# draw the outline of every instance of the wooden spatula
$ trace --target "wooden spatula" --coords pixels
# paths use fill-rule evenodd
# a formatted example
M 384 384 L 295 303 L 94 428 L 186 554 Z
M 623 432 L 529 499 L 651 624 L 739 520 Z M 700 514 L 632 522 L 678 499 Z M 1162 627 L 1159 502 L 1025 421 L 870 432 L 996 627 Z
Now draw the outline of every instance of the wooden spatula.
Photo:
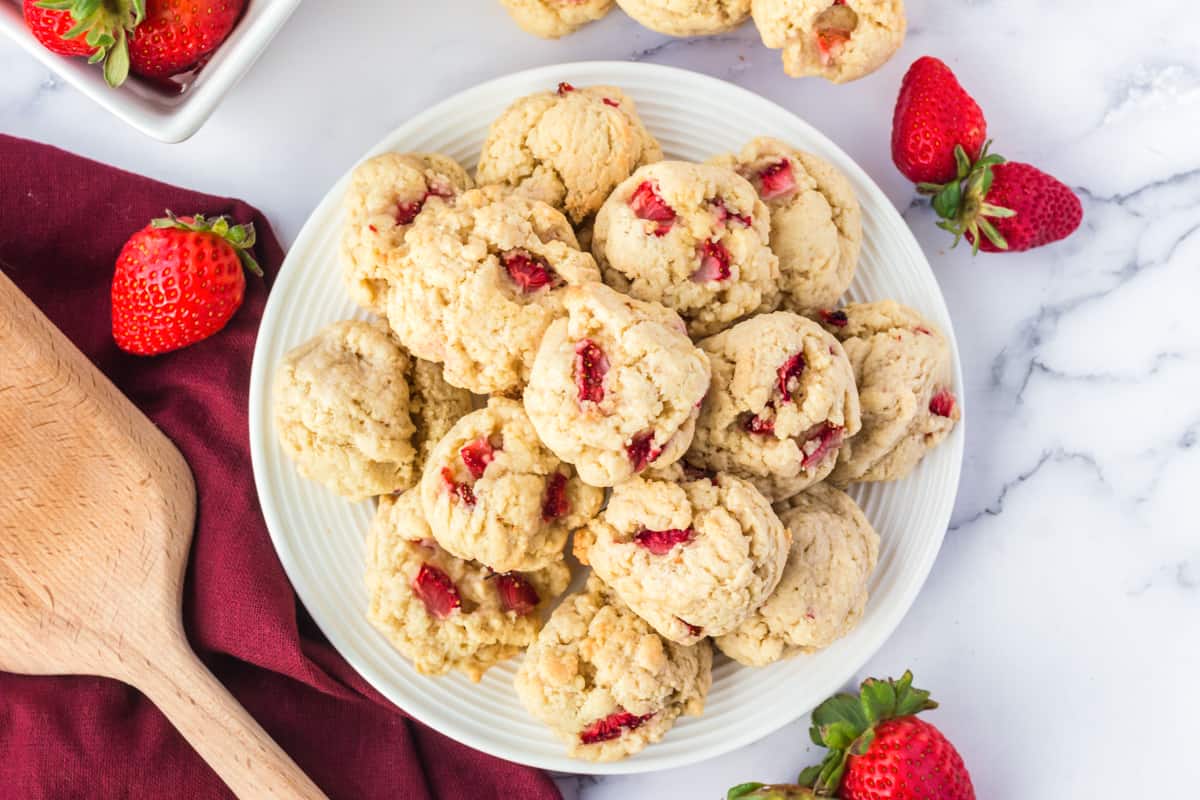
M 325 797 L 197 659 L 185 639 L 181 619 L 181 591 L 195 516 L 195 487 L 189 468 L 175 446 L 112 385 L 0 271 L 0 670 L 29 674 L 90 674 L 120 679 L 147 694 L 240 799 Z

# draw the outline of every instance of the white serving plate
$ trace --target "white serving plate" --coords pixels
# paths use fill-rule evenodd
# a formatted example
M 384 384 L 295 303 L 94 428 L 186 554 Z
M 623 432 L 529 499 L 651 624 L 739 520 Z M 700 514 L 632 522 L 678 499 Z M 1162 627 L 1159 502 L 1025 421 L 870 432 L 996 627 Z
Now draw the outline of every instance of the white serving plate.
M 349 504 L 317 484 L 302 480 L 282 452 L 272 424 L 271 374 L 285 353 L 331 321 L 363 316 L 342 287 L 337 261 L 341 198 L 349 178 L 338 181 L 305 224 L 272 290 L 262 322 L 253 365 L 249 415 L 254 472 L 261 504 L 277 552 L 302 601 L 333 645 L 379 691 L 412 716 L 471 747 L 514 761 L 564 772 L 629 773 L 677 767 L 711 758 L 756 740 L 803 715 L 846 684 L 895 629 L 925 581 L 947 529 L 960 475 L 964 437 L 963 424 L 905 481 L 856 487 L 852 492 L 883 539 L 865 618 L 853 633 L 822 652 L 757 669 L 743 668 L 718 655 L 705 715 L 682 719 L 663 741 L 626 760 L 602 765 L 568 758 L 561 743 L 523 710 L 512 687 L 517 659 L 492 668 L 478 685 L 457 674 L 434 679 L 420 676 L 365 620 L 367 597 L 363 583 L 364 535 L 373 512 L 373 503 Z M 440 151 L 473 168 L 489 123 L 515 98 L 568 81 L 578 86 L 605 83 L 625 88 L 669 157 L 697 160 L 735 149 L 755 135 L 774 135 L 829 159 L 849 176 L 863 205 L 865 238 L 859 270 L 847 300 L 893 298 L 916 308 L 946 331 L 958 360 L 949 314 L 928 262 L 901 217 L 871 179 L 829 140 L 787 110 L 732 84 L 679 69 L 636 63 L 596 62 L 544 67 L 500 78 L 461 93 L 412 118 L 365 155 L 389 151 Z M 956 366 L 956 393 L 961 397 L 962 376 Z
M 251 0 L 236 27 L 181 94 L 169 95 L 132 76 L 120 87 L 115 89 L 105 84 L 100 66 L 87 64 L 86 59 L 60 56 L 45 49 L 25 26 L 20 3 L 15 0 L 0 0 L 0 30 L 70 85 L 139 131 L 155 139 L 171 143 L 183 141 L 195 133 L 211 115 L 219 103 L 258 58 L 302 0 Z

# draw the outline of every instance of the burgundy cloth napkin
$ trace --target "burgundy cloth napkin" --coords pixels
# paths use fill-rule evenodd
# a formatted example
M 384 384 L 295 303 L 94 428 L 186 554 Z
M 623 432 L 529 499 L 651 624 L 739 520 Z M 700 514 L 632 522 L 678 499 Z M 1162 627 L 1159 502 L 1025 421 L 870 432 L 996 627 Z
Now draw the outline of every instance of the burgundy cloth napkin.
M 198 493 L 198 520 L 185 591 L 184 619 L 192 644 L 212 670 L 274 738 L 333 800 L 468 798 L 558 799 L 554 784 L 542 773 L 477 753 L 408 718 L 369 687 L 329 646 L 298 602 L 271 545 L 257 501 L 248 448 L 247 399 L 252 351 L 267 292 L 284 254 L 262 214 L 242 202 L 183 190 L 113 169 L 43 145 L 0 135 L 0 264 L 8 275 L 180 448 L 194 472 Z M 224 798 L 232 795 L 148 700 L 132 689 L 108 679 L 81 677 L 31 677 L 0 673 L 0 798 L 28 800 Z M 228 214 L 239 222 L 253 221 L 258 231 L 257 255 L 266 273 L 265 281 L 249 276 L 246 303 L 223 332 L 191 348 L 148 360 L 121 353 L 111 339 L 109 289 L 115 259 L 126 237 L 168 208 L 178 213 Z

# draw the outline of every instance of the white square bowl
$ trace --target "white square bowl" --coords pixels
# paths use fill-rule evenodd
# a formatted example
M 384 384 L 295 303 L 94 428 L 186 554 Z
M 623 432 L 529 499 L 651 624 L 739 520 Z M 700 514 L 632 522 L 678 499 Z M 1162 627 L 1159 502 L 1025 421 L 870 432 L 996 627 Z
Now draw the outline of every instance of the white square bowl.
M 20 3 L 0 1 L 0 31 L 6 34 L 65 81 L 133 127 L 152 138 L 171 143 L 187 139 L 202 126 L 224 96 L 248 70 L 302 0 L 250 0 L 241 18 L 230 35 L 181 93 L 170 95 L 131 75 L 124 85 L 115 89 L 105 84 L 100 66 L 86 64 L 86 59 L 60 56 L 45 49 L 25 27 Z

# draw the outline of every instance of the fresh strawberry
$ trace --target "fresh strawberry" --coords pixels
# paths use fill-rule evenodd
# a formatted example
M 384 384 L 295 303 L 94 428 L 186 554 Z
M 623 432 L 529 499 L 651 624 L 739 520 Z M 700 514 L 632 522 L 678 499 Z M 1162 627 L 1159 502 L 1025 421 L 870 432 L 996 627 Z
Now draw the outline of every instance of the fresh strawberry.
M 456 587 L 450 577 L 438 568 L 426 563 L 421 566 L 412 583 L 412 588 L 417 597 L 421 600 L 430 614 L 439 619 L 445 619 L 456 609 L 461 608 L 461 600 Z
M 188 70 L 198 65 L 223 43 L 240 17 L 247 0 L 206 0 L 202 3 L 191 0 L 144 0 L 146 7 L 145 18 L 129 38 L 129 52 L 133 73 L 149 78 L 166 78 Z
M 989 190 L 985 192 L 978 216 L 973 220 L 963 217 L 966 222 L 961 233 L 969 242 L 986 252 L 1021 252 L 1066 238 L 1081 225 L 1083 212 L 1080 200 L 1066 185 L 1048 174 L 1028 164 L 1017 162 L 1006 162 L 992 167 L 993 179 Z M 964 204 L 969 215 L 970 198 Z M 995 213 L 998 208 L 1012 213 Z M 988 221 L 989 208 L 994 219 Z
M 223 216 L 210 221 L 202 216 L 177 217 L 167 211 L 168 217 L 157 219 L 128 239 L 118 257 L 112 285 L 112 334 L 119 348 L 138 355 L 155 355 L 186 347 L 219 332 L 228 322 L 243 302 L 246 283 L 243 270 L 263 275 L 250 252 L 256 240 L 253 224 L 233 225 Z
M 727 793 L 726 800 L 815 800 L 816 796 L 809 787 L 790 784 L 766 784 L 755 782 L 751 782 L 732 787 Z
M 655 555 L 664 555 L 676 546 L 688 543 L 695 536 L 695 531 L 690 529 L 671 529 L 658 531 L 652 530 L 643 530 L 634 535 L 634 540 L 636 544 L 648 550 Z
M 505 608 L 514 612 L 519 616 L 527 615 L 535 610 L 540 600 L 537 590 L 524 577 L 517 573 L 510 572 L 496 575 L 495 579 L 498 593 Z
M 481 437 L 463 446 L 460 450 L 460 457 L 470 473 L 477 480 L 483 476 L 489 464 L 494 460 L 496 449 L 486 437 Z
M 632 463 L 636 472 L 642 471 L 661 454 L 661 449 L 655 446 L 653 432 L 647 431 L 635 435 L 625 447 L 627 455 Z
M 567 477 L 561 473 L 555 472 L 547 482 L 542 508 L 541 517 L 544 522 L 551 522 L 564 516 L 569 512 L 569 501 L 566 493 Z
M 93 0 L 23 0 L 23 14 L 26 25 L 41 44 L 54 53 L 69 56 L 87 56 L 90 64 L 103 62 L 104 76 L 109 85 L 115 87 L 123 83 L 129 73 L 130 59 L 127 43 L 128 36 L 142 22 L 144 15 L 144 0 L 108 0 L 104 3 Z
M 600 403 L 605 395 L 603 384 L 605 376 L 609 368 L 609 363 L 602 349 L 593 340 L 585 339 L 577 343 L 575 348 L 574 375 L 580 403 L 587 402 Z
M 634 730 L 654 715 L 652 714 L 638 716 L 621 709 L 593 723 L 580 733 L 580 741 L 584 744 L 591 744 L 611 740 L 619 737 L 627 730 Z
M 893 116 L 892 155 L 897 168 L 914 183 L 944 184 L 954 179 L 959 172 L 954 149 L 961 147 L 969 161 L 974 162 L 980 158 L 986 138 L 987 126 L 982 110 L 975 101 L 962 87 L 949 67 L 939 59 L 926 56 L 914 61 L 903 79 Z

